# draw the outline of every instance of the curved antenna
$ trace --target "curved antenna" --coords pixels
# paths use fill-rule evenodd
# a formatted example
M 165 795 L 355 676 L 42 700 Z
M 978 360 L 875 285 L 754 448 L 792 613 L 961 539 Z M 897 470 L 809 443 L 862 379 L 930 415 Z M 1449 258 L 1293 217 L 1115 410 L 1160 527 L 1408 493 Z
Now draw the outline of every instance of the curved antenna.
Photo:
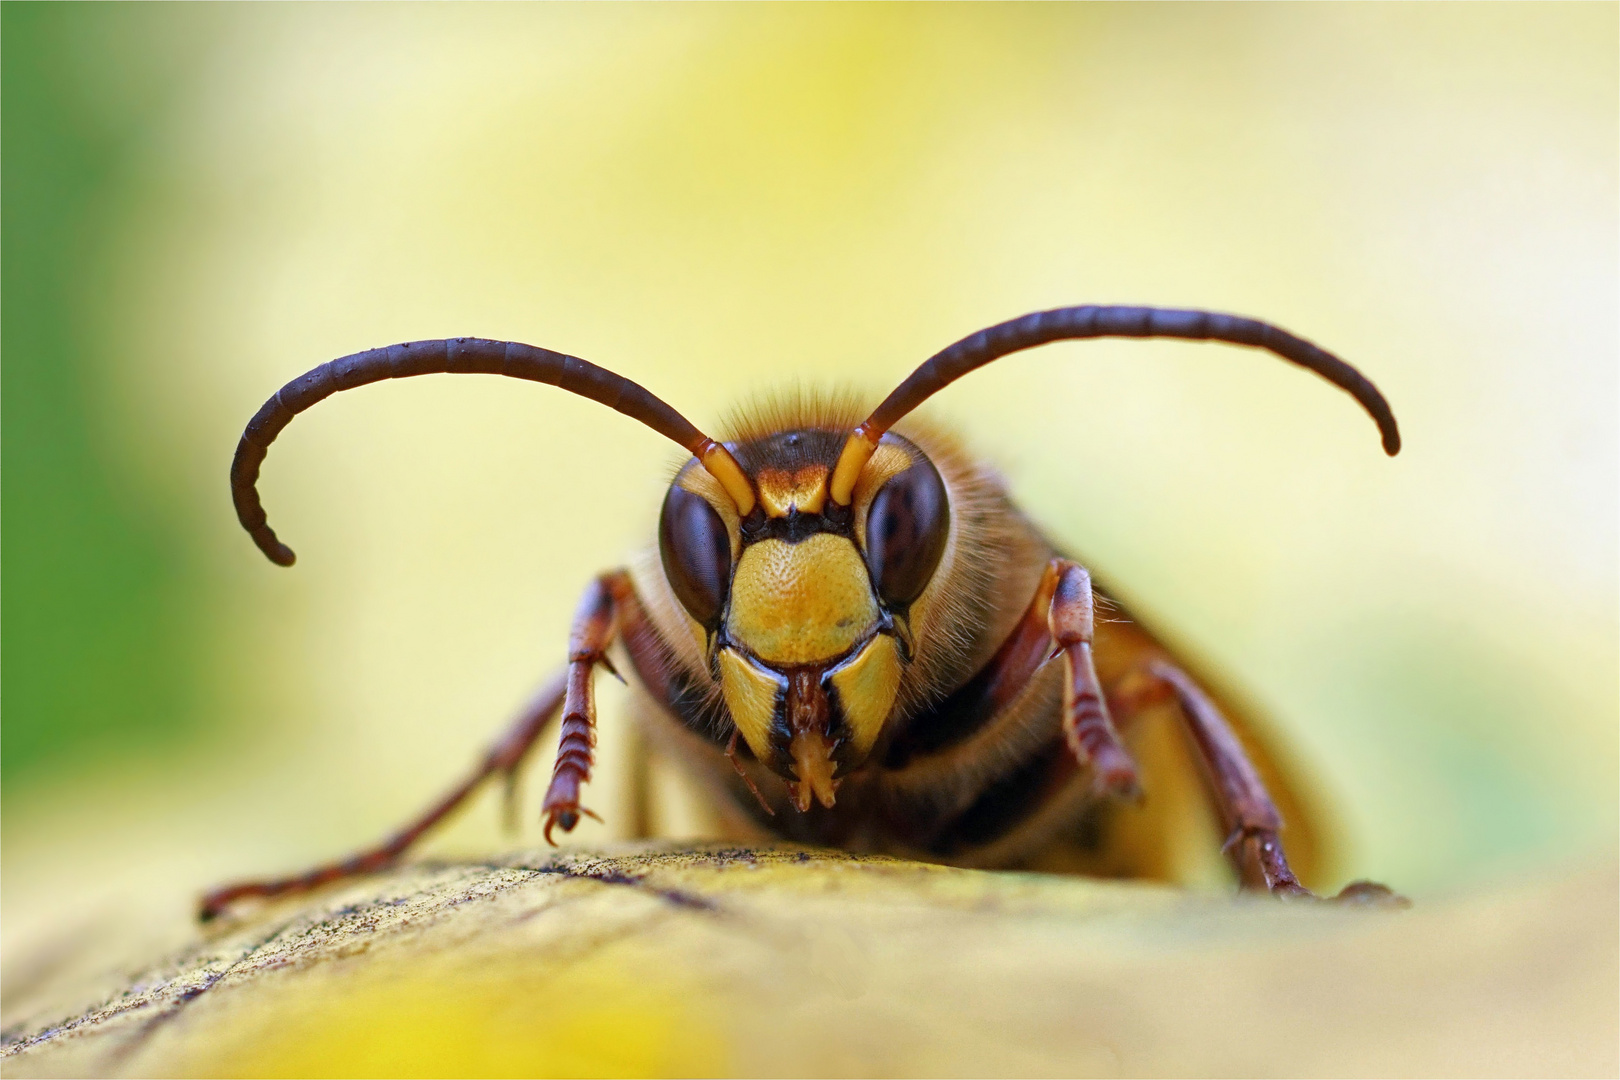
M 1375 385 L 1352 366 L 1310 342 L 1262 321 L 1213 312 L 1145 307 L 1085 305 L 1033 313 L 989 327 L 956 342 L 923 363 L 858 426 L 845 443 L 829 486 L 829 493 L 839 505 L 848 505 L 860 472 L 889 428 L 928 398 L 963 375 L 1009 354 L 1055 341 L 1104 337 L 1161 337 L 1215 341 L 1260 348 L 1314 372 L 1352 395 L 1378 424 L 1385 452 L 1393 457 L 1400 449 L 1400 435 L 1390 407 Z
M 474 373 L 493 374 L 550 384 L 598 402 L 639 421 L 687 449 L 717 479 L 745 517 L 756 500 L 747 477 L 728 451 L 696 428 L 676 410 L 638 384 L 579 358 L 519 343 L 473 338 L 456 338 L 399 344 L 357 353 L 326 363 L 287 383 L 263 405 L 245 427 L 230 469 L 232 495 L 240 522 L 269 560 L 283 566 L 292 566 L 296 556 L 270 529 L 255 483 L 269 446 L 293 417 L 335 393 L 382 380 L 438 373 Z

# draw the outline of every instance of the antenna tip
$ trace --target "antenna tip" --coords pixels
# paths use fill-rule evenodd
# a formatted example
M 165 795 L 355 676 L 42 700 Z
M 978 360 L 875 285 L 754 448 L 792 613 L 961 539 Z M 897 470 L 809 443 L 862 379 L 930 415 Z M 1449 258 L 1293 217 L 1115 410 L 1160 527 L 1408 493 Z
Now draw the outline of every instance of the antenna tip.
M 296 562 L 296 556 L 292 549 L 277 539 L 272 532 L 267 536 L 261 536 L 256 533 L 253 537 L 257 545 L 269 560 L 279 566 L 290 567 Z

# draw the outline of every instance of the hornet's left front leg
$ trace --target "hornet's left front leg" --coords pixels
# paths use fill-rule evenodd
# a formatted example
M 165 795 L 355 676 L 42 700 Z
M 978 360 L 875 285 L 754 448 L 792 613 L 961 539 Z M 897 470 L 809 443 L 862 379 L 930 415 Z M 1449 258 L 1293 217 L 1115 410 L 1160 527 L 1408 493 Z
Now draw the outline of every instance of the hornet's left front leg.
M 1062 733 L 1072 762 L 1088 768 L 1098 793 L 1135 799 L 1139 794 L 1136 768 L 1115 727 L 1098 678 L 1093 653 L 1095 603 L 1089 572 L 1074 561 L 1055 557 L 1048 562 L 1022 618 L 987 664 L 937 708 L 938 721 L 906 731 L 888 750 L 885 763 L 889 769 L 927 771 L 930 759 L 958 756 L 996 731 L 1011 708 L 1046 664 L 1061 655 L 1064 663 Z
M 1099 681 L 1093 657 L 1094 597 L 1089 571 L 1068 559 L 1056 558 L 1049 563 L 1036 600 L 1049 589 L 1051 597 L 1047 618 L 1049 632 L 1065 663 L 1063 730 L 1069 747 L 1081 763 L 1089 765 L 1097 787 L 1108 794 L 1136 800 L 1141 794 L 1134 761 L 1121 743 Z

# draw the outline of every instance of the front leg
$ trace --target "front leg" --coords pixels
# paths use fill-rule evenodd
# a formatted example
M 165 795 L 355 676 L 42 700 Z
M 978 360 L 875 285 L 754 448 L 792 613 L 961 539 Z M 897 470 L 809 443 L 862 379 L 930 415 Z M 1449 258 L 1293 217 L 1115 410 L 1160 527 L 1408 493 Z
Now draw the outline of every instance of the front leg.
M 1131 799 L 1141 798 L 1135 763 L 1121 742 L 1113 722 L 1096 671 L 1093 654 L 1094 598 L 1089 571 L 1072 561 L 1060 558 L 1050 561 L 1041 587 L 1052 591 L 1047 620 L 1050 634 L 1065 663 L 1063 730 L 1070 749 L 1081 762 L 1090 766 L 1095 786 L 1104 793 Z
M 1046 664 L 1061 655 L 1065 666 L 1062 732 L 1073 760 L 1090 768 L 1095 784 L 1103 793 L 1133 798 L 1138 794 L 1136 767 L 1119 739 L 1100 686 L 1093 656 L 1094 602 L 1089 572 L 1069 559 L 1055 558 L 1049 560 L 1023 615 L 992 658 L 975 675 L 937 707 L 930 722 L 905 729 L 886 752 L 884 764 L 889 770 L 918 778 L 912 782 L 925 784 L 953 763 L 977 757 L 998 740 L 1013 713 L 1012 708 Z
M 551 781 L 542 806 L 545 839 L 553 845 L 552 830 L 560 826 L 565 833 L 575 828 L 582 814 L 601 820 L 595 813 L 580 805 L 581 788 L 590 778 L 594 762 L 595 731 L 594 668 L 598 663 L 614 671 L 605 654 L 618 635 L 619 609 L 624 598 L 633 597 L 633 587 L 627 573 L 621 570 L 602 575 L 587 588 L 576 612 L 571 633 L 565 697 L 559 735 L 559 746 Z

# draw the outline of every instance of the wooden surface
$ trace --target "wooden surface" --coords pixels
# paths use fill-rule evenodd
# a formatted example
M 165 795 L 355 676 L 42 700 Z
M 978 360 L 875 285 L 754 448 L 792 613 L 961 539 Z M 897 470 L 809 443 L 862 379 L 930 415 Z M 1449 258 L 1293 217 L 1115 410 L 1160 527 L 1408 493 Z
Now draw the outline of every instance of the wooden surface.
M 4 1076 L 597 1075 L 1614 1075 L 1619 1068 L 1615 868 L 1394 912 L 1204 896 L 1154 886 L 1035 875 L 995 874 L 791 849 L 637 848 L 597 856 L 536 851 L 488 863 L 414 864 L 306 899 L 268 906 L 202 932 L 161 962 L 131 962 L 106 943 L 99 972 L 14 955 L 7 993 Z

